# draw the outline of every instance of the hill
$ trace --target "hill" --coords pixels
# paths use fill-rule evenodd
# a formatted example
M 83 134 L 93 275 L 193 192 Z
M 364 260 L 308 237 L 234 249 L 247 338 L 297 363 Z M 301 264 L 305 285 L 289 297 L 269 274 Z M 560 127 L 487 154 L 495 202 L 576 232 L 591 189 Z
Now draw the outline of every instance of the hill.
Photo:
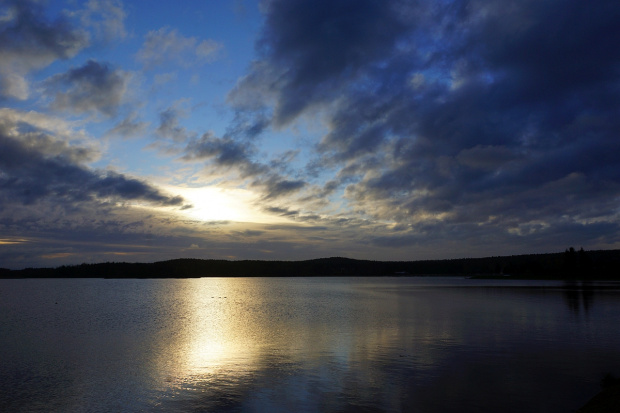
M 0 278 L 193 278 L 214 276 L 233 277 L 250 277 L 255 276 L 270 277 L 329 276 L 400 276 L 425 275 L 456 275 L 486 277 L 538 278 L 564 279 L 568 278 L 591 279 L 611 279 L 618 278 L 620 273 L 620 250 L 577 251 L 571 248 L 562 253 L 554 253 L 440 260 L 404 261 L 380 261 L 360 260 L 337 257 L 300 261 L 271 261 L 249 260 L 237 261 L 190 259 L 179 259 L 150 263 L 140 263 L 110 262 L 94 264 L 85 264 L 52 268 L 28 268 L 20 270 L 0 269 Z

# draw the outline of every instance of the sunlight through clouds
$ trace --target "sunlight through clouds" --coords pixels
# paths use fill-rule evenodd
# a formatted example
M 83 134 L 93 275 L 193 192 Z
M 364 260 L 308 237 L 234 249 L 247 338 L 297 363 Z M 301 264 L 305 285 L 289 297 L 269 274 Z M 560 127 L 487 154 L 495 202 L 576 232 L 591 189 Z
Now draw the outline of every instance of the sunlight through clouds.
M 601 0 L 594 7 L 586 2 L 485 0 L 415 1 L 389 0 L 243 0 L 242 13 L 238 2 L 187 2 L 107 0 L 0 0 L 0 244 L 0 268 L 97 261 L 110 252 L 146 254 L 140 260 L 197 256 L 295 260 L 333 255 L 394 260 L 448 258 L 561 251 L 571 244 L 593 250 L 620 247 L 618 200 L 620 192 L 619 87 L 620 2 Z M 57 256 L 68 241 L 76 255 Z M 35 242 L 5 243 L 14 239 L 42 240 Z
M 287 219 L 280 217 L 266 214 L 260 211 L 256 203 L 258 199 L 257 195 L 251 191 L 243 189 L 225 189 L 212 186 L 208 187 L 189 188 L 183 187 L 163 187 L 167 192 L 179 195 L 194 207 L 181 210 L 179 213 L 194 219 L 202 221 L 226 221 L 260 223 L 266 223 L 287 222 Z

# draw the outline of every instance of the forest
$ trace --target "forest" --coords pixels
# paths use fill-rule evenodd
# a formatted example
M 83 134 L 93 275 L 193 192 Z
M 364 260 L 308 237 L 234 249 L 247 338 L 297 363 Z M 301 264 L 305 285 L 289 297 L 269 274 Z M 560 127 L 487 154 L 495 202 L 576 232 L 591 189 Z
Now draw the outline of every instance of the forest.
M 465 276 L 481 278 L 573 279 L 588 280 L 620 279 L 620 250 L 597 250 L 593 251 L 577 250 L 571 247 L 560 253 L 554 253 L 437 260 L 402 261 L 379 261 L 361 260 L 337 257 L 298 261 L 277 261 L 243 260 L 236 261 L 204 259 L 179 259 L 150 263 L 107 262 L 103 263 L 62 266 L 54 268 L 27 268 L 19 270 L 0 269 L 0 278 L 188 278 L 211 277 L 292 277 L 337 276 Z

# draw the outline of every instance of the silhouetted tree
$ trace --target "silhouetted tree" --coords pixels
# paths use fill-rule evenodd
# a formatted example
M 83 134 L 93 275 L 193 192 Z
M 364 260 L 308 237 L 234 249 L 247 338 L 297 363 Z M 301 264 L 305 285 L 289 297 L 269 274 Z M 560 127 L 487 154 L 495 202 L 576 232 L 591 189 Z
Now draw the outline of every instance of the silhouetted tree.
M 582 278 L 591 278 L 592 264 L 592 260 L 588 254 L 584 250 L 582 246 L 577 255 L 577 259 L 578 263 L 577 263 L 579 274 Z
M 571 247 L 565 251 L 564 256 L 563 271 L 564 269 L 564 278 L 574 278 L 578 270 L 577 265 L 578 261 L 577 254 L 574 248 Z

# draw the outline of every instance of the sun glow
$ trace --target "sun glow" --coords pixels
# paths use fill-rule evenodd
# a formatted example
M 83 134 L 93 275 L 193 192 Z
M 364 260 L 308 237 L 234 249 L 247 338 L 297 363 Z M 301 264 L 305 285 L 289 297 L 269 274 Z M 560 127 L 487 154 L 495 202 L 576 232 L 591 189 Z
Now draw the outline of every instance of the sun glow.
M 25 239 L 20 239 L 14 238 L 16 239 L 10 238 L 0 238 L 0 245 L 4 245 L 19 244 L 24 243 L 29 241 Z
M 187 216 L 194 219 L 204 221 L 225 221 L 267 223 L 282 222 L 284 218 L 269 215 L 261 211 L 259 206 L 256 203 L 258 196 L 251 191 L 243 189 L 227 189 L 215 187 L 188 188 L 186 187 L 166 187 L 167 191 L 181 196 L 194 207 L 183 210 L 182 213 Z

